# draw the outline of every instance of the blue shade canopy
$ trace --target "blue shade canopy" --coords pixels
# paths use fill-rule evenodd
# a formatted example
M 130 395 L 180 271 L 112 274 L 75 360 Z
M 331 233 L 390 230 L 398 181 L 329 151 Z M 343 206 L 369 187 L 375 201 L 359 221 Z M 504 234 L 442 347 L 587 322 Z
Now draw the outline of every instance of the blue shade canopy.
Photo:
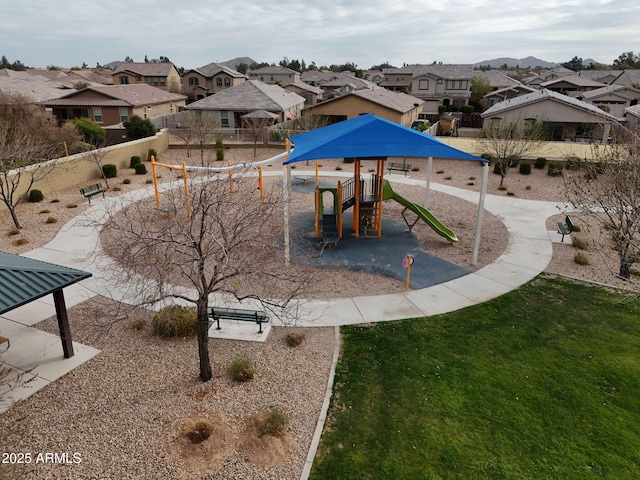
M 294 145 L 293 151 L 284 164 L 288 164 L 302 161 L 331 158 L 369 158 L 392 157 L 425 157 L 470 160 L 486 163 L 486 160 L 449 146 L 426 134 L 370 114 L 367 114 L 290 138 Z

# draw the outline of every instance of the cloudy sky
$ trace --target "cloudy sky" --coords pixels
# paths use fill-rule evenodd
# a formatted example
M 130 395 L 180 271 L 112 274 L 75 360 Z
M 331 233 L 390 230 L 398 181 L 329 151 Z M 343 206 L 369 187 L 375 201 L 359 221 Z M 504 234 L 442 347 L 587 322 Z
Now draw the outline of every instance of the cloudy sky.
M 386 62 L 398 67 L 405 63 L 472 63 L 500 57 L 522 58 L 531 55 L 550 62 L 565 62 L 576 56 L 609 64 L 623 52 L 640 52 L 638 21 L 640 9 L 639 0 L 539 0 L 532 2 L 509 0 L 451 0 L 445 1 L 407 0 L 263 0 L 182 2 L 178 0 L 121 0 L 99 1 L 73 0 L 0 0 L 0 53 L 11 62 L 18 60 L 30 67 L 95 65 L 131 57 L 135 62 L 165 56 L 179 67 L 196 68 L 209 63 L 247 56 L 259 62 L 278 63 L 284 57 L 312 62 L 319 66 L 351 62 L 364 69 Z

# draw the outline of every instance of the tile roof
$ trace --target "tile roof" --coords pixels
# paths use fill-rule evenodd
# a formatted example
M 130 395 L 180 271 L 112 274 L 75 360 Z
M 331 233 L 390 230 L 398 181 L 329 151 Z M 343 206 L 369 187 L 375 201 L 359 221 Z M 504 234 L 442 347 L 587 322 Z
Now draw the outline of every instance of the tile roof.
M 396 92 L 380 87 L 370 89 L 356 90 L 350 94 L 399 112 L 404 113 L 413 109 L 417 106 L 422 105 L 425 101 L 415 97 L 404 93 Z
M 108 85 L 92 86 L 80 91 L 75 91 L 64 96 L 43 103 L 47 106 L 70 106 L 74 105 L 81 106 L 129 106 L 134 107 L 186 100 L 186 96 L 169 92 L 146 84 L 136 84 L 134 85 Z M 97 96 L 90 98 L 84 96 L 87 90 L 95 92 Z M 78 97 L 79 92 L 83 92 L 83 97 Z
M 629 95 L 620 95 L 622 96 L 632 98 L 640 98 L 640 91 L 630 87 L 623 85 L 619 85 L 613 84 L 611 85 L 607 85 L 603 87 L 586 92 L 581 93 L 580 98 L 584 99 L 589 100 L 605 95 L 611 94 L 616 92 L 621 93 L 624 91 L 629 93 Z
M 575 75 L 569 75 L 559 78 L 547 81 L 540 84 L 541 87 L 546 88 L 550 87 L 556 84 L 565 82 L 574 85 L 584 87 L 600 87 L 606 85 L 602 82 L 597 81 L 584 77 L 580 76 L 573 74 Z
M 247 74 L 296 74 L 300 75 L 300 72 L 284 67 L 277 65 L 273 65 L 269 66 L 262 67 L 254 70 L 249 70 Z
M 246 78 L 246 76 L 238 71 L 223 65 L 216 63 L 210 63 L 194 70 L 208 78 L 212 77 L 220 73 L 224 73 L 230 76 L 238 78 Z
M 499 102 L 494 105 L 481 114 L 482 119 L 498 113 L 518 108 L 541 101 L 550 100 L 568 105 L 568 106 L 586 111 L 594 115 L 605 118 L 609 120 L 617 120 L 614 116 L 608 114 L 599 108 L 591 104 L 569 96 L 546 89 L 541 89 L 528 94 L 523 95 Z
M 173 64 L 168 62 L 162 62 L 156 63 L 152 62 L 146 63 L 123 62 L 113 71 L 112 76 L 124 72 L 128 72 L 142 76 L 168 76 L 171 72 L 172 68 L 174 68 Z
M 264 110 L 274 112 L 278 112 L 286 110 L 304 102 L 304 98 L 277 85 L 269 84 L 256 80 L 249 80 L 188 105 L 184 108 L 195 110 L 218 110 L 243 111 Z

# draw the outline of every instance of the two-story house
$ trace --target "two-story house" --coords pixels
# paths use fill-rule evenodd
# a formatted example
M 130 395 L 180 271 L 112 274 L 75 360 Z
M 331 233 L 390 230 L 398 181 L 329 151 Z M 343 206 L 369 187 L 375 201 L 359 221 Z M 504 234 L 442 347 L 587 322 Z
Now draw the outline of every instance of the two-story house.
M 249 80 L 257 80 L 269 84 L 277 84 L 281 86 L 285 86 L 291 83 L 296 83 L 301 81 L 301 74 L 294 70 L 280 66 L 272 65 L 253 70 L 249 70 L 248 74 Z
M 471 95 L 471 81 L 475 74 L 473 65 L 469 64 L 455 65 L 434 64 L 417 68 L 412 75 L 411 81 L 410 94 L 424 101 L 423 109 L 424 113 L 437 113 L 440 106 L 445 106 L 448 111 L 457 111 L 462 105 L 467 104 Z
M 577 97 L 582 94 L 589 91 L 599 89 L 607 84 L 581 76 L 575 75 L 569 75 L 540 84 L 540 87 L 570 96 Z
M 113 85 L 129 85 L 144 84 L 174 93 L 180 93 L 181 89 L 181 81 L 180 74 L 172 63 L 166 62 L 153 62 L 145 63 L 123 62 L 116 67 L 112 74 Z
M 187 95 L 189 102 L 199 100 L 205 97 L 235 86 L 247 80 L 247 76 L 231 68 L 215 63 L 211 63 L 196 69 L 189 70 L 182 75 L 182 93 Z

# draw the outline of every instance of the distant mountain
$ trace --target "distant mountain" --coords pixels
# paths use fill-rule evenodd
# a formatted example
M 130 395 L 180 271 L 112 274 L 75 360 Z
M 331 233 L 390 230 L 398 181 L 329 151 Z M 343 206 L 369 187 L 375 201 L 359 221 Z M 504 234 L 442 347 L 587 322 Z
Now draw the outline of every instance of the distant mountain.
M 237 69 L 237 66 L 243 63 L 249 66 L 250 66 L 255 63 L 257 63 L 256 61 L 249 57 L 239 57 L 223 62 L 219 62 L 219 64 L 228 67 L 228 68 Z
M 550 68 L 557 66 L 558 64 L 553 62 L 549 62 L 530 56 L 519 59 L 509 57 L 505 57 L 482 61 L 474 64 L 475 67 L 485 66 L 488 65 L 494 68 L 497 68 L 506 64 L 508 67 L 533 68 L 537 67 Z

